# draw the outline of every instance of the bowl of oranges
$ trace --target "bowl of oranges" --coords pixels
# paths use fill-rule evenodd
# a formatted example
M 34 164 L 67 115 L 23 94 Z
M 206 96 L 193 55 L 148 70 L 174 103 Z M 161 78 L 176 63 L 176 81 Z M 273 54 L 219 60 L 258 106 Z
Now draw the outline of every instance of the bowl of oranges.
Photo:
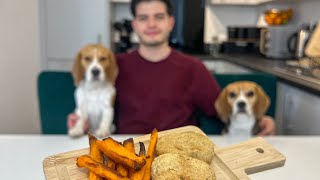
M 266 21 L 268 25 L 276 26 L 279 25 L 284 25 L 288 23 L 291 19 L 293 14 L 293 10 L 290 8 L 288 9 L 283 10 L 279 9 L 274 9 L 266 10 L 264 13 L 265 17 L 265 21 Z

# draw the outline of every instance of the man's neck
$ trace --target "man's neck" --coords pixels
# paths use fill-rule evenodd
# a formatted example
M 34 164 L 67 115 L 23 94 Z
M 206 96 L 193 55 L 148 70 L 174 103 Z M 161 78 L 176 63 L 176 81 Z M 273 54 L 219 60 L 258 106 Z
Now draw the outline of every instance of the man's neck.
M 164 45 L 154 46 L 148 46 L 140 45 L 138 51 L 141 56 L 148 61 L 153 62 L 158 62 L 163 60 L 167 57 L 168 57 L 171 52 L 171 48 L 166 44 L 162 44 Z

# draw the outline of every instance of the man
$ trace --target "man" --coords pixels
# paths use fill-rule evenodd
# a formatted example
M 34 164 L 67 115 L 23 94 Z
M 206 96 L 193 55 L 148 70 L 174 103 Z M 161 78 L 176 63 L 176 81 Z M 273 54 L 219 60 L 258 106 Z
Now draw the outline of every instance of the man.
M 132 26 L 139 38 L 140 43 L 138 50 L 125 54 L 121 54 L 117 56 L 119 68 L 119 75 L 116 84 L 117 94 L 116 103 L 118 112 L 117 115 L 117 133 L 128 134 L 139 134 L 150 133 L 154 127 L 160 130 L 164 130 L 189 125 L 197 125 L 194 113 L 199 110 L 210 116 L 216 116 L 216 112 L 214 108 L 214 103 L 220 91 L 218 84 L 201 62 L 195 58 L 181 53 L 169 47 L 168 41 L 169 35 L 174 25 L 174 19 L 172 15 L 172 6 L 169 0 L 132 0 L 131 5 L 131 10 L 134 18 L 132 22 Z M 263 130 L 260 135 L 269 135 L 274 134 L 274 121 L 270 118 L 263 118 L 260 125 Z M 69 119 L 70 122 L 77 118 L 73 115 Z M 72 126 L 71 122 L 68 126 Z

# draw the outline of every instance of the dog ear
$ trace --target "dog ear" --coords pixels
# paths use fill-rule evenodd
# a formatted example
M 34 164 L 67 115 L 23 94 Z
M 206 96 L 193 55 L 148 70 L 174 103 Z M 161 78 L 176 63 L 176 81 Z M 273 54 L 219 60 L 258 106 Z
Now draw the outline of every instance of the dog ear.
M 256 102 L 254 106 L 254 112 L 257 119 L 258 119 L 262 118 L 263 114 L 264 116 L 270 104 L 270 99 L 268 95 L 265 92 L 261 86 L 257 85 L 256 86 L 257 99 Z
M 74 61 L 73 67 L 72 70 L 72 74 L 75 84 L 75 86 L 78 86 L 81 81 L 84 77 L 85 70 L 84 69 L 82 65 L 81 64 L 81 52 L 79 52 L 76 57 Z
M 114 86 L 116 79 L 118 75 L 118 70 L 119 72 L 117 62 L 114 54 L 110 51 L 109 50 L 109 55 L 108 59 L 110 60 L 110 65 L 106 67 L 105 71 L 107 74 L 107 78 L 108 76 L 110 83 L 111 81 Z
M 226 124 L 230 123 L 229 122 L 229 117 L 232 112 L 231 106 L 229 104 L 227 98 L 227 92 L 225 87 L 219 95 L 215 103 L 215 108 L 221 120 Z

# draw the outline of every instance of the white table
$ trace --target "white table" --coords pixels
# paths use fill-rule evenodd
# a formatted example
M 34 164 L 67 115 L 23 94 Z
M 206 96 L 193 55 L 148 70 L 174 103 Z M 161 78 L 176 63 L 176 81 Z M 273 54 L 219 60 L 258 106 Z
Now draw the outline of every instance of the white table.
M 65 152 L 84 148 L 88 147 L 88 141 L 86 137 L 84 137 L 77 139 L 72 139 L 64 135 L 0 135 L 0 153 L 1 157 L 0 162 L 0 179 L 16 180 L 21 179 L 25 179 L 40 180 L 45 179 L 42 164 L 43 159 L 48 156 Z M 268 142 L 285 155 L 287 159 L 284 167 L 282 167 L 250 175 L 251 179 L 262 180 L 266 180 L 275 179 L 284 180 L 288 179 L 293 180 L 299 180 L 303 179 L 307 180 L 320 179 L 320 136 L 276 136 L 264 138 Z M 241 140 L 218 136 L 208 136 L 220 147 L 225 147 L 239 142 Z M 130 137 L 134 137 L 138 135 L 117 135 L 112 137 L 120 141 L 124 140 Z

